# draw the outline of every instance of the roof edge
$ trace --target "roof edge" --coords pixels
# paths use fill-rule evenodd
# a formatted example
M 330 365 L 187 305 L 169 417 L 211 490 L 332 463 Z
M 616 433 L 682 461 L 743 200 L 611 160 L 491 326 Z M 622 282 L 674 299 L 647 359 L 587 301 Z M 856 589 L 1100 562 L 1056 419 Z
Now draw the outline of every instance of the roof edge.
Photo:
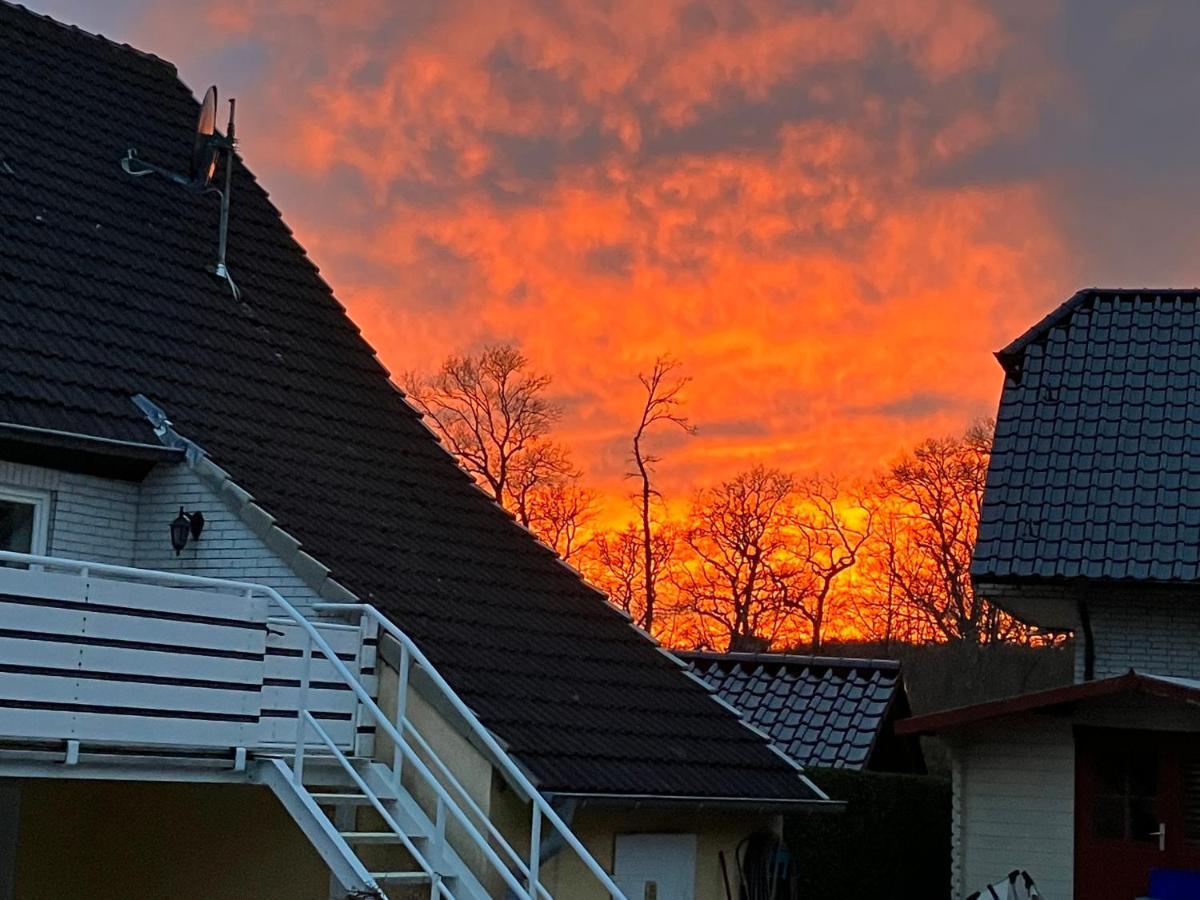
M 302 549 L 302 542 L 278 526 L 274 517 L 256 501 L 250 493 L 237 485 L 230 474 L 210 459 L 206 451 L 198 444 L 177 432 L 163 409 L 140 393 L 131 400 L 148 418 L 161 442 L 166 446 L 184 451 L 185 462 L 225 505 L 253 533 L 308 587 L 323 600 L 334 603 L 358 603 L 359 597 L 331 576 L 329 568 Z
M 175 64 L 149 51 L 142 50 L 127 43 L 117 41 L 102 34 L 90 32 L 76 25 L 64 22 L 10 0 L 0 0 L 0 5 L 20 12 L 53 26 L 99 42 L 115 50 L 131 53 L 143 59 L 168 69 L 178 79 L 178 70 Z
M 629 809 L 717 809 L 735 811 L 794 811 L 801 810 L 838 812 L 845 807 L 845 801 L 829 799 L 823 792 L 816 798 L 743 797 L 631 794 L 582 793 L 559 791 L 548 791 L 547 795 L 555 799 L 576 800 L 582 806 Z
M 883 658 L 846 657 L 777 653 L 731 652 L 705 651 L 701 650 L 687 651 L 678 650 L 673 653 L 682 660 L 705 660 L 715 662 L 736 662 L 806 666 L 823 666 L 833 668 L 869 668 L 890 671 L 899 671 L 901 667 L 900 661 Z
M 1181 681 L 1137 672 L 1132 669 L 1122 675 L 1019 695 L 912 717 L 895 723 L 896 735 L 920 735 L 952 730 L 1007 716 L 1035 712 L 1077 702 L 1102 698 L 1124 693 L 1136 693 L 1182 702 L 1200 702 L 1200 682 L 1193 686 Z
M 1087 288 L 1078 291 L 1068 299 L 1000 350 L 996 351 L 994 355 L 1010 377 L 1019 378 L 1026 348 L 1032 343 L 1042 337 L 1052 328 L 1068 320 L 1097 288 Z

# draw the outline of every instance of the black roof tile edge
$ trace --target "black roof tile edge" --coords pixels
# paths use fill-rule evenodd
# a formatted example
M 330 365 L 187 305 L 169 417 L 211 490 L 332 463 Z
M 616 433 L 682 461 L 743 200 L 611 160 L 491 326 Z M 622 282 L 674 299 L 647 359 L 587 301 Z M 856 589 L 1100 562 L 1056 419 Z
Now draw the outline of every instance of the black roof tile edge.
M 22 12 L 34 17 L 42 23 L 93 39 L 110 48 L 134 54 L 149 62 L 162 66 L 169 70 L 173 76 L 178 77 L 177 67 L 171 62 L 162 58 L 151 52 L 143 50 L 123 42 L 118 42 L 107 37 L 102 34 L 90 32 L 77 26 L 65 23 L 11 0 L 0 0 L 0 4 Z

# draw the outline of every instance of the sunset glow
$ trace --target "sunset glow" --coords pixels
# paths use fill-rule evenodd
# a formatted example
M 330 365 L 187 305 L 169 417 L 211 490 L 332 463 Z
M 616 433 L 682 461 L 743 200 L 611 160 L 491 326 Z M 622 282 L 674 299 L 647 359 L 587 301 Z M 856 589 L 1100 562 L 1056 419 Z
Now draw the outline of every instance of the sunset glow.
M 676 509 L 699 488 L 759 462 L 793 472 L 865 478 L 926 437 L 960 432 L 973 420 L 993 414 L 1001 378 L 991 353 L 1084 283 L 1195 283 L 1190 165 L 1190 122 L 1174 121 L 1172 108 L 1195 77 L 1161 50 L 1172 33 L 1195 32 L 1197 12 L 1146 4 L 996 3 L 942 0 L 609 2 L 381 3 L 218 2 L 204 7 L 126 0 L 103 13 L 67 0 L 37 3 L 48 12 L 174 60 L 197 92 L 211 81 L 238 98 L 243 154 L 395 378 L 500 340 L 519 345 L 567 411 L 557 434 L 605 501 L 599 521 L 618 526 L 630 517 L 629 440 L 641 403 L 637 374 L 670 353 L 690 378 L 685 409 L 699 433 L 662 432 L 658 484 Z M 1175 135 L 1167 142 L 1130 137 L 1126 126 Z

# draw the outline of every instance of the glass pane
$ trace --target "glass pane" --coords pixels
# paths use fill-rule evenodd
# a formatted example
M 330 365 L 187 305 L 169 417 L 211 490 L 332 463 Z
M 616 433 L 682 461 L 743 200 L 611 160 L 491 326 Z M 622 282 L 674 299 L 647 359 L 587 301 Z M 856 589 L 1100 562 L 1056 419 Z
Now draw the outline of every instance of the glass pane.
M 1129 790 L 1132 795 L 1144 797 L 1155 797 L 1158 793 L 1158 758 L 1156 753 L 1134 752 L 1128 757 L 1129 769 Z
M 1159 821 L 1156 809 L 1155 799 L 1146 797 L 1135 797 L 1130 799 L 1130 836 L 1133 840 L 1147 842 L 1156 842 L 1158 838 L 1156 833 L 1159 826 Z
M 27 553 L 32 552 L 33 527 L 35 507 L 31 504 L 4 500 L 0 500 L 0 550 Z
M 1184 761 L 1183 770 L 1184 794 L 1184 825 L 1185 839 L 1189 846 L 1193 847 L 1200 846 L 1200 757 L 1190 756 Z
M 1094 829 L 1096 837 L 1110 839 L 1124 839 L 1126 835 L 1126 808 L 1124 798 L 1101 797 L 1096 799 L 1094 809 Z
M 1095 764 L 1096 791 L 1104 794 L 1123 795 L 1127 788 L 1127 776 L 1125 758 L 1123 754 L 1109 752 L 1098 757 Z

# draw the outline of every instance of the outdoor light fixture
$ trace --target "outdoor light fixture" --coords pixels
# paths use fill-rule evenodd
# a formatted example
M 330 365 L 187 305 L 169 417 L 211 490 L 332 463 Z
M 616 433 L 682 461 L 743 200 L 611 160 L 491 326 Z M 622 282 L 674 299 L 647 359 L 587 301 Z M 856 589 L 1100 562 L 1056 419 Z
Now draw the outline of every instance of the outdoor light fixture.
M 202 513 L 198 511 L 190 513 L 185 512 L 181 505 L 178 516 L 170 524 L 171 543 L 177 557 L 188 543 L 189 539 L 199 539 L 204 526 L 204 518 Z

